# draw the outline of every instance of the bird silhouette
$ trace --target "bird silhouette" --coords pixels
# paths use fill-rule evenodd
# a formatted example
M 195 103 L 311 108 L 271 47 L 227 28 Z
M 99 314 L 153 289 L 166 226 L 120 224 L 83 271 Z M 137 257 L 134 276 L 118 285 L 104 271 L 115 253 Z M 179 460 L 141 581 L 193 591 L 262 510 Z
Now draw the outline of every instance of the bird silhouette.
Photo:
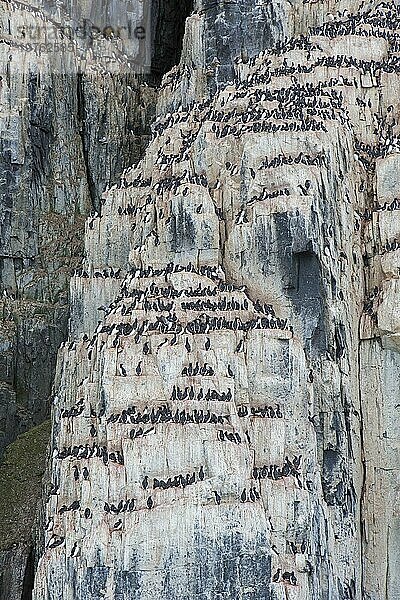
M 218 493 L 218 492 L 213 490 L 213 492 L 215 496 L 215 500 L 217 505 L 220 505 L 221 503 L 221 497 Z
M 280 577 L 280 573 L 281 569 L 279 567 L 277 571 L 274 575 L 273 574 L 272 581 L 276 583 L 277 582 L 279 581 Z

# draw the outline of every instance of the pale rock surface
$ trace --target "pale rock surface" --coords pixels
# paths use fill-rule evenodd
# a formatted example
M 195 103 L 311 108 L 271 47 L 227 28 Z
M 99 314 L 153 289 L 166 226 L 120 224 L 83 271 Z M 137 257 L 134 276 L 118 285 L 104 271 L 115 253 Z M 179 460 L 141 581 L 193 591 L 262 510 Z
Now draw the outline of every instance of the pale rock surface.
M 232 9 L 202 7 L 188 20 L 182 63 L 163 79 L 152 140 L 141 163 L 126 172 L 119 185 L 105 194 L 102 213 L 86 227 L 84 264 L 71 283 L 72 312 L 70 338 L 59 353 L 54 399 L 51 471 L 52 487 L 48 495 L 46 547 L 36 574 L 34 600 L 75 599 L 347 599 L 394 600 L 400 593 L 397 569 L 399 560 L 398 485 L 399 336 L 396 171 L 398 144 L 399 5 L 342 3 L 335 14 L 330 3 L 269 4 L 275 16 L 263 45 L 274 44 L 285 35 L 307 34 L 250 60 L 238 51 L 250 28 L 255 4 L 240 2 Z M 230 11 L 244 10 L 242 26 L 228 55 L 217 31 L 232 31 Z M 233 57 L 235 77 L 224 87 Z M 215 56 L 224 69 L 220 78 Z

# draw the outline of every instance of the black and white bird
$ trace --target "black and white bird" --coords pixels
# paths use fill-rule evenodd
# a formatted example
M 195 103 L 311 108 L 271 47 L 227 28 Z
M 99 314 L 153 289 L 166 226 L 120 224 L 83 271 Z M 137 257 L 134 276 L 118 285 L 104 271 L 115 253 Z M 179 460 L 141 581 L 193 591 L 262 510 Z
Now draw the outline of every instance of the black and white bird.
M 80 552 L 80 548 L 78 546 L 78 542 L 76 541 L 73 546 L 72 550 L 71 551 L 70 557 L 73 558 L 77 557 L 78 556 Z
M 217 491 L 213 490 L 213 492 L 215 496 L 215 500 L 217 505 L 220 505 L 221 503 L 221 497 L 218 493 Z
M 123 365 L 121 363 L 119 366 L 120 375 L 124 377 L 128 376 L 127 375 L 127 372 Z
M 274 575 L 273 575 L 272 580 L 275 584 L 276 583 L 279 581 L 280 577 L 280 573 L 281 569 L 279 567 L 278 569 Z
M 236 348 L 236 352 L 238 353 L 243 351 L 244 347 L 244 341 L 242 340 L 240 340 Z
M 65 539 L 64 537 L 55 536 L 55 535 L 50 539 L 49 544 L 49 549 L 52 549 L 64 543 Z
M 115 524 L 114 522 L 114 527 L 112 528 L 116 531 L 118 531 L 122 529 L 122 519 L 119 519 Z
M 135 370 L 136 371 L 136 375 L 139 376 L 141 375 L 142 371 L 141 364 L 142 366 L 142 361 L 140 361 L 137 366 Z

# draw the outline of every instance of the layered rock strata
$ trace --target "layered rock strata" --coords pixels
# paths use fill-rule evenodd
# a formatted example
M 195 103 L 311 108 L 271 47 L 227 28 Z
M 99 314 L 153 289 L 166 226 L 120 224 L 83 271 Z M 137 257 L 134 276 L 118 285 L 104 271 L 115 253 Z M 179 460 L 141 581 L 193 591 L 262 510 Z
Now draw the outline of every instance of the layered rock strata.
M 182 65 L 164 79 L 152 140 L 141 163 L 125 172 L 120 184 L 105 194 L 101 214 L 88 222 L 85 235 L 86 260 L 71 282 L 72 313 L 70 339 L 60 350 L 54 398 L 51 478 L 47 507 L 45 550 L 36 573 L 34 599 L 232 599 L 391 599 L 397 597 L 398 532 L 396 508 L 398 468 L 398 249 L 397 238 L 399 18 L 399 5 L 383 3 L 329 16 L 327 6 L 316 17 L 313 6 L 301 5 L 309 31 L 250 59 L 242 54 L 234 61 L 235 81 L 221 87 L 214 64 L 202 69 L 207 12 L 189 18 Z M 280 30 L 294 31 L 288 16 Z M 207 98 L 208 79 L 217 93 Z M 192 47 L 199 63 L 187 61 Z
M 2 185 L 1 244 L 2 330 L 1 339 L 4 355 L 1 372 L 2 401 L 0 435 L 0 451 L 20 432 L 41 421 L 48 415 L 48 403 L 54 372 L 57 349 L 66 336 L 68 313 L 68 287 L 71 274 L 82 258 L 85 217 L 99 210 L 101 192 L 120 175 L 124 168 L 140 157 L 147 142 L 147 125 L 154 107 L 152 90 L 139 85 L 137 74 L 129 72 L 129 63 L 116 47 L 112 66 L 105 70 L 103 58 L 80 53 L 79 40 L 73 45 L 63 32 L 71 19 L 78 18 L 72 7 L 51 7 L 47 3 L 35 5 L 14 1 L 3 2 L 0 13 L 2 82 L 1 89 L 2 121 Z M 95 2 L 92 11 L 88 4 L 82 18 L 89 15 L 96 23 L 101 6 Z

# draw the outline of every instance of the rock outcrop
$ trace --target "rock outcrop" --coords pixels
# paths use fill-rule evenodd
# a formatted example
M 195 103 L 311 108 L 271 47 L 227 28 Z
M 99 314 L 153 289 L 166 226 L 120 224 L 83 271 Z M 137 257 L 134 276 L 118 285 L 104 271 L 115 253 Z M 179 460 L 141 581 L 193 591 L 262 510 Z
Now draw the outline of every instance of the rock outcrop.
M 43 552 L 37 567 L 34 600 L 233 599 L 393 600 L 400 594 L 397 572 L 399 531 L 397 509 L 398 487 L 399 274 L 398 189 L 399 155 L 399 4 L 342 2 L 335 13 L 327 2 L 274 2 L 263 5 L 243 1 L 198 3 L 187 23 L 181 63 L 164 76 L 157 98 L 157 115 L 143 160 L 123 172 L 120 182 L 101 196 L 100 211 L 85 224 L 85 260 L 72 277 L 70 334 L 59 353 L 53 399 L 52 437 Z
M 2 80 L 1 84 L 2 128 L 1 169 L 2 173 L 1 255 L 2 316 L 0 340 L 2 348 L 1 391 L 0 452 L 18 434 L 47 417 L 57 349 L 67 334 L 69 280 L 74 268 L 82 261 L 85 217 L 99 209 L 101 193 L 125 168 L 140 157 L 147 142 L 146 131 L 153 102 L 150 88 L 139 87 L 136 73 L 119 72 L 119 68 L 102 74 L 98 72 L 99 64 L 94 60 L 82 66 L 75 51 L 56 52 L 52 35 L 61 28 L 59 22 L 50 18 L 48 10 L 16 1 L 4 2 L 0 10 Z M 32 42 L 32 36 L 35 42 L 30 50 L 24 40 Z M 63 25 L 67 15 L 60 15 Z M 44 43 L 39 45 L 41 35 Z

